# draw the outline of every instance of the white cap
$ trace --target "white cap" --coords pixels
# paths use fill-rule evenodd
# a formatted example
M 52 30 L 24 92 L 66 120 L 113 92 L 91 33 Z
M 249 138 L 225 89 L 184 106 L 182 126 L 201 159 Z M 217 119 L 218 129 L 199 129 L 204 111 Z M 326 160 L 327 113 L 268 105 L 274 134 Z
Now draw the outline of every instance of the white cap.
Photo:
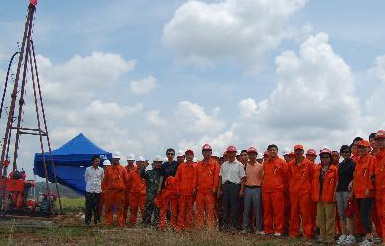
M 120 152 L 118 151 L 112 155 L 112 159 L 121 159 L 122 157 Z
M 215 157 L 219 157 L 219 155 L 220 157 L 219 152 L 215 151 L 216 152 L 213 152 L 212 156 Z
M 183 157 L 185 155 L 184 152 L 185 151 L 179 150 L 178 151 L 176 156 L 179 157 Z
M 140 161 L 144 162 L 145 160 L 143 156 L 139 156 L 136 160 L 136 162 Z
M 104 166 L 110 166 L 111 164 L 112 163 L 108 160 L 104 160 L 103 165 Z
M 127 156 L 127 161 L 135 161 L 135 155 L 131 153 Z
M 285 148 L 282 153 L 282 157 L 283 156 L 287 155 L 291 153 L 290 149 L 286 148 Z
M 263 158 L 263 154 L 262 153 L 258 153 L 257 155 L 257 159 L 262 159 Z
M 163 162 L 162 158 L 158 155 L 156 155 L 153 160 L 155 162 Z

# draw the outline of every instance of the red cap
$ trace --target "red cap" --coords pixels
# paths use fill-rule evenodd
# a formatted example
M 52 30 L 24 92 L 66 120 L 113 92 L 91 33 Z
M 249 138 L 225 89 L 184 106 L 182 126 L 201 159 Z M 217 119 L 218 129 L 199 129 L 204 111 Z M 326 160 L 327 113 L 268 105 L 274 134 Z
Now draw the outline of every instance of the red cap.
M 313 149 L 309 149 L 306 153 L 306 155 L 312 155 L 317 156 L 316 151 Z
M 379 130 L 376 134 L 376 136 L 374 137 L 379 138 L 385 138 L 385 131 L 383 130 Z
M 188 153 L 192 153 L 194 156 L 194 151 L 190 149 L 189 149 L 185 151 L 186 156 Z
M 365 140 L 362 140 L 358 142 L 358 146 L 370 147 L 370 145 L 369 141 Z
M 327 148 L 322 149 L 320 152 L 320 156 L 322 154 L 326 154 L 326 153 L 331 155 L 331 150 Z
M 230 146 L 227 148 L 227 152 L 237 152 L 237 148 L 234 146 Z
M 303 150 L 304 150 L 304 149 L 303 145 L 295 145 L 294 148 L 294 150 L 299 150 L 297 149 Z
M 256 148 L 254 147 L 250 147 L 247 151 L 247 153 L 254 153 L 258 154 L 258 152 Z
M 37 0 L 30 0 L 30 4 L 35 5 L 33 6 L 37 5 Z
M 264 152 L 264 157 L 268 157 L 269 155 L 267 151 Z
M 204 144 L 202 148 L 202 150 L 212 150 L 212 147 L 208 144 Z

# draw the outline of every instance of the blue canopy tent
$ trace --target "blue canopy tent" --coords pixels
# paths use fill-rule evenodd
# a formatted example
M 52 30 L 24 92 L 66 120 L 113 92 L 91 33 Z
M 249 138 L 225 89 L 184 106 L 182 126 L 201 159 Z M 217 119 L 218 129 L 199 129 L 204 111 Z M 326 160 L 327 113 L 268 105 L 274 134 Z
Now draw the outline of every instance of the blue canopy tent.
M 53 160 L 55 167 L 57 182 L 70 188 L 81 194 L 85 194 L 85 182 L 84 175 L 86 167 L 91 166 L 91 158 L 95 155 L 99 155 L 102 163 L 104 159 L 111 159 L 112 155 L 111 153 L 103 150 L 93 143 L 81 133 L 58 149 L 52 151 Z M 45 178 L 44 166 L 41 153 L 36 153 L 34 160 L 34 173 L 40 177 Z M 49 151 L 44 154 L 47 165 L 48 178 L 50 182 L 54 182 L 54 178 L 53 169 L 51 164 Z

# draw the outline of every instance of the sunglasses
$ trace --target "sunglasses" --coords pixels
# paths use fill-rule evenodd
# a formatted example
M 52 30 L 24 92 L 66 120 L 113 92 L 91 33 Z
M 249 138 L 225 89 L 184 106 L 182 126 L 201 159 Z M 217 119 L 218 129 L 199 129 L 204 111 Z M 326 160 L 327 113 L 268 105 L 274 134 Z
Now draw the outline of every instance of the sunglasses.
M 325 157 L 321 157 L 321 159 L 329 159 L 331 157 L 327 156 L 323 156 Z
M 350 151 L 342 151 L 341 154 L 345 154 L 352 153 Z
M 166 155 L 174 155 L 174 153 L 166 153 Z

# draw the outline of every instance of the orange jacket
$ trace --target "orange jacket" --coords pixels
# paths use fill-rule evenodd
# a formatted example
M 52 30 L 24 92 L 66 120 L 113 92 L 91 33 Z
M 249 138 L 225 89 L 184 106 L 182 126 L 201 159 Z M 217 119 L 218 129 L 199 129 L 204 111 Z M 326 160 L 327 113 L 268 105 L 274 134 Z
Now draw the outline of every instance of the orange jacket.
M 333 202 L 334 200 L 334 196 L 337 185 L 338 179 L 338 167 L 331 165 L 329 167 L 325 174 L 322 186 L 322 196 L 321 198 L 320 184 L 319 177 L 320 179 L 320 174 L 322 169 L 322 165 L 321 164 L 314 166 L 313 185 L 313 200 L 315 201 L 328 202 Z
M 219 180 L 219 172 L 220 168 L 218 162 L 211 158 L 208 162 L 204 162 L 203 160 L 197 163 L 197 168 L 196 172 L 197 176 L 196 180 L 197 184 L 197 188 L 196 186 L 198 192 L 205 192 L 212 191 L 212 189 L 217 189 Z
M 128 175 L 126 170 L 123 166 L 119 165 L 113 165 L 106 169 L 104 178 L 106 191 L 107 190 L 125 190 L 126 188 Z
M 196 165 L 193 163 L 182 163 L 178 168 L 176 175 L 176 178 L 179 185 L 179 190 L 181 195 L 193 195 L 193 191 L 196 186 Z
M 178 180 L 174 177 L 171 176 L 167 178 L 165 182 L 165 187 L 163 190 L 164 196 L 167 198 L 174 198 L 178 196 L 179 192 L 179 185 Z
M 363 198 L 374 197 L 374 187 L 372 182 L 371 181 L 371 175 L 373 174 L 377 159 L 373 156 L 369 154 L 367 154 L 358 158 L 357 161 L 355 168 L 354 177 L 354 194 L 356 198 Z M 365 195 L 365 192 L 368 188 L 370 192 L 370 195 L 368 196 Z
M 290 193 L 302 194 L 306 194 L 306 193 L 310 194 L 312 192 L 311 187 L 312 189 L 313 172 L 313 168 L 314 164 L 304 157 L 302 161 L 298 166 L 295 159 L 289 163 L 289 189 Z
M 135 167 L 128 175 L 128 185 L 127 185 L 129 193 L 136 194 L 140 194 L 145 195 L 146 193 L 146 181 L 140 177 L 139 170 Z
M 268 192 L 283 191 L 287 190 L 288 184 L 288 165 L 285 160 L 284 160 L 279 157 L 274 157 L 276 158 L 270 158 L 265 161 L 263 171 L 264 169 L 264 175 L 262 183 L 262 188 L 264 192 Z
M 381 195 L 381 196 L 385 195 L 385 149 L 380 151 L 377 154 L 377 162 L 374 169 L 375 177 L 375 184 L 376 196 Z

